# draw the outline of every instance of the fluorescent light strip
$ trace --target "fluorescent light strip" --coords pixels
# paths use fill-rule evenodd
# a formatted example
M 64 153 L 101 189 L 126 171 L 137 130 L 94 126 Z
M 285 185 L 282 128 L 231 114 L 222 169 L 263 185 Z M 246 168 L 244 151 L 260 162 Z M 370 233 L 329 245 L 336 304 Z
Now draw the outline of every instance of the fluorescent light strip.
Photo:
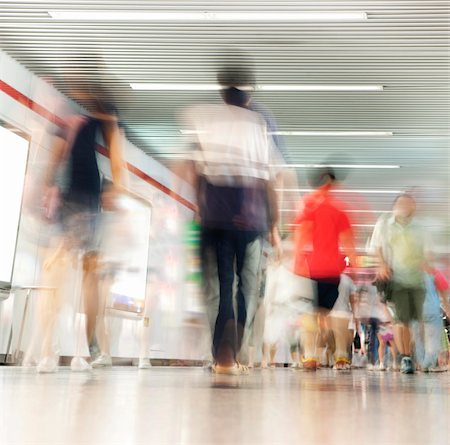
M 194 84 L 172 83 L 130 83 L 131 88 L 134 90 L 164 91 L 217 91 L 222 89 L 222 86 L 215 84 Z
M 360 164 L 362 165 L 354 164 L 284 164 L 278 165 L 274 164 L 270 166 L 281 168 L 322 168 L 326 167 L 333 168 L 337 168 L 360 169 L 398 169 L 402 167 L 399 165 L 392 165 Z
M 270 133 L 274 135 L 291 136 L 352 136 L 393 136 L 393 133 L 390 131 L 278 131 Z
M 274 135 L 295 136 L 393 136 L 393 132 L 379 131 L 337 131 L 333 132 L 327 131 L 313 131 L 315 132 L 307 131 L 280 131 L 276 132 L 269 132 L 268 134 Z M 179 133 L 186 135 L 190 135 L 201 134 L 200 132 L 195 130 L 181 129 Z M 300 166 L 303 164 L 297 164 Z
M 383 85 L 319 85 L 312 84 L 308 85 L 264 85 L 256 86 L 254 90 L 265 91 L 325 91 L 323 92 L 340 91 L 383 91 L 384 88 Z
M 266 12 L 238 11 L 231 12 L 219 11 L 142 11 L 116 10 L 104 11 L 98 10 L 49 10 L 48 13 L 52 18 L 59 20 L 83 20 L 106 21 L 155 21 L 194 22 L 199 21 L 222 22 L 220 21 L 233 22 L 322 22 L 336 21 L 340 22 L 353 21 L 364 21 L 368 19 L 367 13 L 359 11 L 351 11 L 339 12 L 335 11 L 323 12 L 299 12 L 295 11 L 275 12 Z
M 339 189 L 335 189 L 331 192 L 338 193 L 350 193 L 373 194 L 394 194 L 399 195 L 405 192 L 398 190 L 369 190 L 371 189 L 365 190 Z M 313 192 L 315 189 L 300 188 L 286 189 L 275 189 L 276 191 L 281 192 L 301 192 L 306 193 Z
M 194 135 L 205 134 L 208 132 L 205 130 L 195 130 L 183 129 L 179 129 L 180 133 L 184 135 Z
M 249 86 L 238 86 L 239 89 L 247 91 L 275 91 L 280 92 L 285 91 L 289 92 L 296 91 L 339 92 L 377 91 L 383 91 L 383 85 L 313 85 L 315 84 L 305 85 L 273 84 L 264 84 L 253 87 Z M 134 90 L 159 91 L 218 91 L 226 88 L 216 83 L 199 84 L 185 83 L 130 83 L 130 87 Z

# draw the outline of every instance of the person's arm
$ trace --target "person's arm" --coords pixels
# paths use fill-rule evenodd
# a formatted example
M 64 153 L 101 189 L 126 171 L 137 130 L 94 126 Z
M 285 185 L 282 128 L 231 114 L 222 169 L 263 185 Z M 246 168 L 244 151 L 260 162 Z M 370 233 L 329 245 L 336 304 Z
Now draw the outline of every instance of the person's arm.
M 378 261 L 377 273 L 377 277 L 383 280 L 387 280 L 391 278 L 392 273 L 391 269 L 389 265 L 386 261 L 384 257 L 382 248 L 380 247 L 375 250 L 376 257 Z
M 294 231 L 294 247 L 295 255 L 296 259 L 295 264 L 296 273 L 301 276 L 308 277 L 310 276 L 310 272 L 308 263 L 305 255 L 308 248 L 311 244 L 312 236 L 314 228 L 314 222 L 311 220 L 302 220 L 299 218 L 297 218 L 294 223 L 295 224 Z
M 49 162 L 46 171 L 44 175 L 44 183 L 45 187 L 53 187 L 55 180 L 56 172 L 58 168 L 61 164 L 63 160 L 67 142 L 65 138 L 61 135 L 55 135 L 52 149 Z
M 438 291 L 441 302 L 442 307 L 447 317 L 450 318 L 450 305 L 448 297 L 448 291 Z
M 357 258 L 353 231 L 350 227 L 348 229 L 340 233 L 339 241 L 345 255 L 350 259 L 350 263 L 352 267 L 357 267 Z
M 447 317 L 450 317 L 450 304 L 448 299 L 449 283 L 441 272 L 435 269 L 434 274 L 434 282 L 440 298 L 442 307 Z
M 385 234 L 383 234 L 383 229 L 385 226 L 385 221 L 384 217 L 380 217 L 377 222 L 374 229 L 371 239 L 370 243 L 371 249 L 373 253 L 377 259 L 378 263 L 377 272 L 377 278 L 383 280 L 387 280 L 391 278 L 392 272 L 384 252 L 382 239 Z
M 195 161 L 192 159 L 197 148 L 195 144 L 193 144 L 193 150 L 186 154 L 186 159 L 180 161 L 175 164 L 172 169 L 174 175 L 173 190 L 178 194 L 183 193 L 183 188 L 187 185 L 191 187 L 195 195 L 195 202 L 193 203 L 194 219 L 199 223 L 201 222 L 200 215 L 200 203 L 202 198 L 201 183 L 200 177 L 197 170 Z
M 350 294 L 350 296 L 349 301 L 351 309 L 355 322 L 355 327 L 356 325 L 356 320 L 357 302 L 357 292 L 354 288 Z
M 111 119 L 103 123 L 103 134 L 105 143 L 109 150 L 111 168 L 112 180 L 116 190 L 120 191 L 125 188 L 123 173 L 124 164 L 122 150 L 122 137 L 116 118 L 115 120 Z
M 267 188 L 268 203 L 269 207 L 270 219 L 270 230 L 269 235 L 270 241 L 275 253 L 276 258 L 279 262 L 281 260 L 282 254 L 281 238 L 279 232 L 278 226 L 279 220 L 279 201 L 277 193 L 275 189 L 276 185 L 276 181 L 268 181 Z

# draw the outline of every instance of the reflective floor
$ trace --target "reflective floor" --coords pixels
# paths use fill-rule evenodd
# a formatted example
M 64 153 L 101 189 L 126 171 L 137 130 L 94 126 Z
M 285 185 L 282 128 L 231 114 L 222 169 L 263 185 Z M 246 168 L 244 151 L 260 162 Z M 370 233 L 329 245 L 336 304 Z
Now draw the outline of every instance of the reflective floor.
M 450 443 L 450 374 L 405 376 L 398 373 L 356 371 L 346 374 L 337 374 L 330 370 L 322 370 L 314 374 L 286 369 L 258 371 L 243 377 L 216 377 L 198 368 L 157 368 L 139 371 L 135 368 L 123 367 L 93 371 L 87 374 L 75 374 L 64 367 L 55 375 L 37 375 L 33 370 L 8 367 L 0 369 L 0 443 L 4 445 L 17 444 L 96 444 L 295 444 L 310 445 L 371 444 L 446 445 Z

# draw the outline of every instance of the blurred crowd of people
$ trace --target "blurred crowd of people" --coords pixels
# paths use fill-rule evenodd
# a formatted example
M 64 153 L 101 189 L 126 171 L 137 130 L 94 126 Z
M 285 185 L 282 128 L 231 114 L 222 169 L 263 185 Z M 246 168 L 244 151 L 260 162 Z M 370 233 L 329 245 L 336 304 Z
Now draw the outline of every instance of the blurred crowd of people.
M 191 148 L 181 170 L 196 192 L 196 219 L 201 226 L 200 249 L 204 301 L 211 335 L 211 370 L 216 374 L 242 375 L 258 364 L 263 368 L 276 366 L 277 349 L 288 348 L 293 367 L 311 371 L 330 366 L 340 372 L 362 367 L 381 370 L 392 369 L 406 373 L 447 370 L 448 360 L 448 336 L 443 323 L 443 314 L 450 316 L 447 280 L 436 267 L 427 243 L 426 232 L 415 217 L 416 201 L 412 195 L 405 193 L 397 197 L 391 212 L 378 219 L 371 237 L 369 251 L 373 263 L 361 264 L 348 205 L 340 199 L 339 189 L 342 179 L 335 169 L 326 164 L 313 168 L 307 179 L 312 191 L 303 197 L 296 191 L 297 177 L 286 165 L 284 147 L 277 133 L 276 121 L 268 110 L 251 96 L 254 79 L 251 70 L 229 66 L 219 71 L 222 103 L 197 104 L 183 111 L 182 125 L 189 129 Z M 126 224 L 119 198 L 128 191 L 124 180 L 120 122 L 116 109 L 94 88 L 71 92 L 75 99 L 79 96 L 91 105 L 89 114 L 75 113 L 66 117 L 54 135 L 53 151 L 43 182 L 45 216 L 59 227 L 60 233 L 49 245 L 42 283 L 55 291 L 42 298 L 41 315 L 42 340 L 38 372 L 54 372 L 59 364 L 53 346 L 55 325 L 60 310 L 67 270 L 74 267 L 79 271 L 80 311 L 85 314 L 84 326 L 89 344 L 98 343 L 99 353 L 90 363 L 78 355 L 71 364 L 74 370 L 112 366 L 105 309 L 113 278 L 120 268 L 113 242 Z M 108 152 L 112 182 L 102 180 L 96 154 L 97 139 L 100 134 Z M 295 205 L 294 218 L 280 220 L 280 209 L 286 201 L 286 193 Z M 111 236 L 112 219 L 121 212 L 122 229 Z M 150 362 L 144 353 L 140 367 L 150 367 Z

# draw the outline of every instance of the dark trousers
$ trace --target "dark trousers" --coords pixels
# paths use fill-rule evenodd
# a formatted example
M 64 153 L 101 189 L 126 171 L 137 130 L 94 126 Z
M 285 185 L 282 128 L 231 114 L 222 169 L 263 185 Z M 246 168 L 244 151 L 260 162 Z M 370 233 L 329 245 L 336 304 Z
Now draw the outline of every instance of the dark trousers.
M 240 349 L 247 318 L 247 311 L 248 305 L 256 294 L 259 288 L 259 283 L 262 249 L 262 238 L 260 232 L 254 232 L 203 228 L 201 239 L 201 254 L 204 283 L 209 283 L 206 292 L 215 292 L 211 282 L 216 280 L 219 300 L 213 335 L 213 354 L 216 359 L 220 349 L 228 349 L 235 357 Z M 212 296 L 206 295 L 206 301 L 214 305 Z M 234 309 L 234 297 L 236 293 L 236 315 Z

